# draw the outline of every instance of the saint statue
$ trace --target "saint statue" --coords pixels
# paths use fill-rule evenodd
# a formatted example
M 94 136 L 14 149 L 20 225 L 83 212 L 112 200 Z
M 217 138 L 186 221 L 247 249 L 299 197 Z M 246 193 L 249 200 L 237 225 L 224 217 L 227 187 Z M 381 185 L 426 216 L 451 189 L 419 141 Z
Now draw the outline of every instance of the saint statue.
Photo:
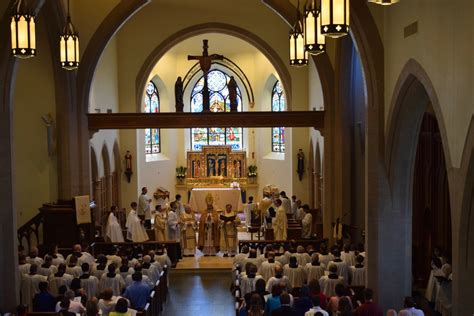
M 129 150 L 127 150 L 125 156 L 125 169 L 127 172 L 131 172 L 132 170 L 132 156 Z
M 301 181 L 303 176 L 304 170 L 304 154 L 302 149 L 299 149 L 297 155 L 297 171 L 299 178 L 300 182 Z
M 182 78 L 179 76 L 176 81 L 175 86 L 175 102 L 176 112 L 183 112 L 184 107 L 183 98 L 183 85 Z
M 227 84 L 228 89 L 229 93 L 230 111 L 232 112 L 236 112 L 238 111 L 237 92 L 237 84 L 233 76 L 231 76 L 229 81 Z
M 223 176 L 223 177 L 227 176 L 226 168 L 224 160 L 221 159 L 219 162 L 219 166 L 218 173 L 219 176 Z

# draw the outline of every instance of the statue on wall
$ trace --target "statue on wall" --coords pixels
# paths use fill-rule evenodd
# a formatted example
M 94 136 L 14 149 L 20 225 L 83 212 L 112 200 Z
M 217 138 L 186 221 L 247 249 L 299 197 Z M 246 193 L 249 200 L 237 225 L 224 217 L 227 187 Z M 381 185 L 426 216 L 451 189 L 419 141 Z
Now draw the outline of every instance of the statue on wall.
M 192 163 L 192 177 L 197 178 L 199 178 L 201 175 L 201 165 L 200 160 L 194 160 Z
M 233 163 L 233 177 L 236 178 L 240 178 L 242 173 L 241 170 L 241 164 L 240 160 L 234 160 Z
M 184 107 L 183 96 L 183 85 L 182 78 L 179 76 L 176 81 L 175 84 L 175 102 L 176 112 L 183 112 Z
M 52 113 L 48 113 L 48 114 L 41 117 L 42 119 L 45 124 L 47 131 L 47 140 L 48 156 L 51 157 L 54 155 L 55 149 L 55 128 L 54 119 L 51 114 Z
M 225 159 L 219 159 L 218 163 L 219 163 L 218 175 L 221 176 L 225 177 L 227 176 L 227 172 L 226 163 Z
M 213 158 L 209 158 L 208 156 L 207 163 L 207 175 L 208 177 L 212 176 L 216 176 L 216 171 L 215 160 Z
M 228 89 L 229 93 L 230 111 L 232 112 L 236 112 L 238 111 L 237 92 L 237 84 L 233 76 L 231 76 L 229 81 L 227 84 Z
M 297 171 L 299 178 L 300 182 L 301 181 L 303 176 L 304 170 L 304 154 L 302 149 L 299 149 L 297 155 Z
M 131 179 L 131 175 L 133 174 L 132 167 L 132 156 L 129 150 L 127 150 L 125 156 L 125 169 L 124 174 L 126 175 L 128 183 L 130 183 Z

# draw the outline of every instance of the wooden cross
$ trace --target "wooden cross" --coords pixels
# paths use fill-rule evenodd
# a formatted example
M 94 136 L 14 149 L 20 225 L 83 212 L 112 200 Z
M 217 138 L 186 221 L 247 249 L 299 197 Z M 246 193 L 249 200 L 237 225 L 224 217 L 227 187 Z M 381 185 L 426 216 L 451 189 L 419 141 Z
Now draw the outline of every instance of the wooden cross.
M 208 74 L 213 60 L 223 60 L 224 56 L 216 54 L 209 55 L 208 50 L 208 40 L 204 38 L 203 43 L 203 52 L 202 56 L 196 56 L 188 55 L 188 60 L 198 60 L 201 68 L 204 74 L 203 101 L 203 112 L 210 112 L 210 98 L 208 86 Z

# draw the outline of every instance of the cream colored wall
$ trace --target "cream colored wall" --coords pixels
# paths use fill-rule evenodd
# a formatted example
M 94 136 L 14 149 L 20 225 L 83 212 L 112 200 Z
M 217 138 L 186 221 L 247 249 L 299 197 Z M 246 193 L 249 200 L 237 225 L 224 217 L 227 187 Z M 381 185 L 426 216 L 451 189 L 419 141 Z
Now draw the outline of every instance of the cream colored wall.
M 468 0 L 436 1 L 426 0 L 414 0 L 410 1 L 402 1 L 385 11 L 384 39 L 385 55 L 385 109 L 386 127 L 395 85 L 402 69 L 409 59 L 413 58 L 424 68 L 432 82 L 440 103 L 442 116 L 441 120 L 446 128 L 449 149 L 453 167 L 459 167 L 469 124 L 474 112 L 474 66 L 473 62 L 474 48 L 474 23 L 472 19 L 474 12 L 474 1 Z M 418 24 L 418 33 L 407 38 L 403 37 L 403 28 L 416 20 Z M 379 10 L 384 10 L 384 8 L 373 8 Z
M 15 202 L 17 207 L 17 225 L 20 226 L 37 214 L 43 203 L 56 201 L 58 192 L 56 155 L 48 157 L 47 131 L 41 117 L 49 113 L 56 120 L 56 109 L 55 92 L 52 68 L 52 62 L 48 40 L 44 23 L 37 23 L 37 41 L 38 53 L 35 58 L 19 61 L 16 80 L 16 85 L 13 100 L 13 137 Z
M 89 112 L 94 113 L 100 111 L 100 113 L 106 113 L 109 109 L 114 113 L 119 112 L 118 85 L 117 75 L 118 71 L 117 58 L 117 42 L 114 38 L 106 48 L 99 62 L 91 87 Z M 117 130 L 101 130 L 93 135 L 90 143 L 97 154 L 98 172 L 99 177 L 106 176 L 104 168 L 105 162 L 103 161 L 102 150 L 104 144 L 107 148 L 111 173 L 115 170 L 113 147 L 115 142 L 119 143 L 119 134 Z M 121 156 L 125 156 L 125 151 L 121 150 Z
M 162 152 L 147 160 L 144 153 L 143 130 L 137 131 L 136 137 L 132 137 L 129 132 L 122 132 L 121 135 L 129 134 L 129 147 L 136 147 L 137 162 L 136 166 L 137 174 L 136 182 L 124 187 L 122 201 L 127 204 L 131 201 L 136 199 L 141 187 L 147 186 L 151 194 L 157 187 L 161 186 L 169 190 L 172 197 L 177 193 L 185 193 L 175 189 L 175 167 L 186 164 L 186 150 L 190 149 L 189 129 L 184 130 L 161 130 L 161 136 Z M 261 198 L 261 190 L 264 185 L 271 183 L 288 192 L 297 194 L 307 200 L 305 187 L 300 194 L 293 189 L 293 181 L 287 180 L 296 177 L 296 173 L 292 174 L 292 159 L 291 153 L 277 155 L 271 152 L 271 133 L 269 128 L 265 129 L 244 129 L 244 148 L 247 152 L 248 164 L 254 164 L 258 165 L 259 183 L 258 195 L 253 192 L 248 192 L 257 198 Z M 235 41 L 233 46 L 242 48 L 242 54 L 237 48 L 225 55 L 241 68 L 247 77 L 253 90 L 256 105 L 250 109 L 247 95 L 239 81 L 243 95 L 243 106 L 245 111 L 271 111 L 271 90 L 277 79 L 276 71 L 267 58 L 255 49 L 243 48 L 240 39 L 229 37 L 221 41 Z M 174 83 L 178 75 L 184 76 L 195 63 L 187 60 L 187 54 L 183 53 L 183 47 L 171 49 L 155 66 L 150 76 L 159 90 L 161 111 L 165 112 L 174 111 Z M 184 94 L 185 112 L 190 110 L 190 93 L 198 75 L 190 83 Z M 306 129 L 299 129 L 298 134 L 306 139 L 298 148 L 310 148 Z M 122 112 L 132 112 L 138 110 L 133 104 L 127 104 L 120 108 Z M 292 130 L 287 129 L 287 148 L 292 149 Z M 213 51 L 219 52 L 219 42 L 213 41 Z M 200 47 L 189 47 L 188 53 L 199 52 Z M 214 36 L 207 34 L 199 37 L 206 38 Z M 187 45 L 186 41 L 179 46 Z

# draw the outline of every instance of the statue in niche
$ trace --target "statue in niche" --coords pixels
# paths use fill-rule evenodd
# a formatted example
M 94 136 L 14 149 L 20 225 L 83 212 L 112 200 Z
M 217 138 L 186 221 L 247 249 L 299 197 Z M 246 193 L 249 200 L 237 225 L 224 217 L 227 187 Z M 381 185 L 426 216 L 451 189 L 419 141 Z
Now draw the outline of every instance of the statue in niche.
M 208 157 L 207 162 L 207 175 L 208 177 L 212 176 L 216 176 L 216 170 L 215 159 Z
M 233 76 L 231 76 L 229 81 L 227 84 L 228 89 L 229 93 L 230 111 L 232 112 L 236 112 L 238 111 L 237 92 L 237 84 Z
M 226 177 L 227 176 L 227 172 L 225 159 L 219 159 L 218 161 L 219 165 L 218 174 L 220 176 Z
M 179 76 L 176 81 L 175 84 L 175 102 L 176 112 L 183 112 L 184 107 L 183 96 L 183 85 L 182 78 Z
M 241 176 L 241 164 L 240 160 L 234 160 L 233 163 L 233 177 L 236 178 L 240 178 Z
M 193 175 L 191 175 L 195 178 L 199 178 L 201 175 L 201 165 L 200 160 L 194 160 L 192 163 L 192 171 Z

